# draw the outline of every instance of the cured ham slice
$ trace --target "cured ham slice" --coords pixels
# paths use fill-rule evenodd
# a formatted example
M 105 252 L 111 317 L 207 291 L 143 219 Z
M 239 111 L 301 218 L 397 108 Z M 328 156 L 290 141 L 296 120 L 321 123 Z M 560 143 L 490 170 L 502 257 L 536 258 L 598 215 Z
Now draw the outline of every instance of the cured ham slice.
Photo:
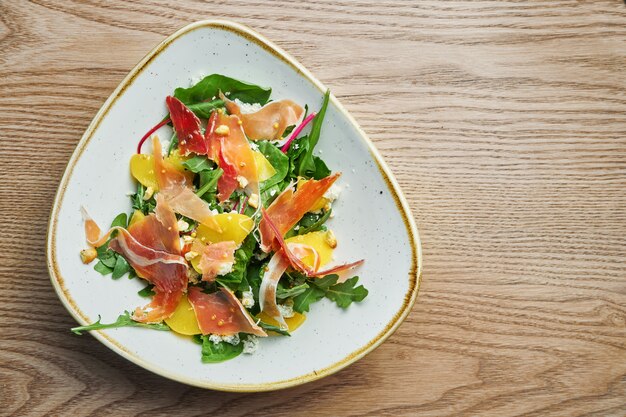
M 83 212 L 85 218 L 85 229 L 89 243 L 96 247 L 103 245 L 114 231 L 118 233 L 109 243 L 109 248 L 123 256 L 134 269 L 139 276 L 154 285 L 155 295 L 150 303 L 143 308 L 138 308 L 133 315 L 134 320 L 142 322 L 159 322 L 168 317 L 173 313 L 187 285 L 187 263 L 181 255 L 181 251 L 175 214 L 162 196 L 158 194 L 155 212 L 134 223 L 127 229 L 120 227 L 114 227 L 100 237 L 100 229 L 94 221 Z
M 284 100 L 272 102 L 262 107 L 259 111 L 252 113 L 242 113 L 238 105 L 234 102 L 229 100 L 222 95 L 221 98 L 225 101 L 228 112 L 237 116 L 241 119 L 244 131 L 247 137 L 252 140 L 259 140 L 263 139 L 274 140 L 281 139 L 283 134 L 288 126 L 295 125 L 300 119 L 304 111 L 302 107 L 290 100 Z
M 246 189 L 249 194 L 255 193 L 259 194 L 258 174 L 254 154 L 240 124 L 240 119 L 235 115 L 228 115 L 216 111 L 211 116 L 206 133 L 206 138 L 209 149 L 209 155 L 224 172 L 218 181 L 218 197 L 221 202 L 227 200 L 238 186 Z
M 318 181 L 314 180 L 310 180 L 300 185 L 294 193 L 294 186 L 287 187 L 272 203 L 267 209 L 267 215 L 272 221 L 282 236 L 290 230 L 316 203 L 332 185 L 341 174 L 337 173 Z M 259 225 L 261 240 L 260 248 L 265 252 L 269 252 L 275 245 L 275 235 L 264 219 L 262 219 Z
M 259 291 L 259 303 L 262 311 L 275 320 L 284 328 L 288 327 L 277 305 L 276 296 L 277 285 L 282 275 L 290 265 L 289 259 L 285 255 L 284 251 L 280 250 L 273 255 L 273 256 L 268 264 L 267 269 L 263 276 Z
M 194 310 L 202 334 L 233 335 L 242 332 L 264 337 L 267 335 L 263 329 L 256 325 L 253 319 L 230 290 L 222 287 L 216 292 L 209 294 L 204 293 L 199 287 L 190 287 L 188 294 L 188 299 Z
M 231 270 L 235 260 L 234 253 L 237 248 L 237 244 L 233 241 L 224 241 L 222 242 L 214 243 L 205 246 L 200 258 L 199 266 L 203 274 L 202 280 L 212 282 L 219 275 L 223 275 L 227 273 Z
M 273 233 L 276 240 L 281 251 L 283 251 L 290 263 L 292 267 L 301 271 L 309 277 L 322 277 L 327 275 L 339 273 L 356 267 L 362 264 L 365 261 L 362 259 L 355 262 L 340 265 L 323 270 L 317 270 L 316 266 L 310 267 L 303 262 L 300 255 L 299 257 L 290 246 L 286 243 L 277 227 L 269 217 L 264 209 L 262 209 L 263 220 Z M 316 250 L 310 246 L 309 250 L 314 251 Z M 308 246 L 304 245 L 300 244 L 300 246 Z
M 208 204 L 194 193 L 191 189 L 191 185 L 185 175 L 164 161 L 160 142 L 156 136 L 153 140 L 153 149 L 155 168 L 160 191 L 159 194 L 163 196 L 174 211 L 178 213 L 220 231 L 219 226 L 213 217 L 213 213 Z
M 182 155 L 187 155 L 192 152 L 201 155 L 206 155 L 208 151 L 208 147 L 201 132 L 201 123 L 197 116 L 179 100 L 169 95 L 166 99 L 167 106 L 170 113 L 170 117 L 179 141 L 179 148 Z

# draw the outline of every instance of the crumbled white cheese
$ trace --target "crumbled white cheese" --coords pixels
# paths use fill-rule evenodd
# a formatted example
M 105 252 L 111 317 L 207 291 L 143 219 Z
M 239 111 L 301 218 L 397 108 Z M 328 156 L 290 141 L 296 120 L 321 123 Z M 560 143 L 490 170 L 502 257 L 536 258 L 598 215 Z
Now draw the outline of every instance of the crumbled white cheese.
M 274 196 L 277 192 L 277 191 L 276 189 L 272 189 L 270 192 L 270 196 Z
M 179 231 L 186 231 L 189 227 L 189 223 L 181 219 L 182 220 L 178 220 L 177 225 Z
M 339 196 L 342 190 L 340 186 L 334 184 L 324 193 L 323 197 L 330 201 L 332 201 L 336 200 Z
M 278 309 L 283 317 L 286 318 L 290 318 L 294 316 L 295 314 L 293 308 L 293 300 L 289 299 L 283 304 L 277 304 Z
M 225 335 L 223 336 L 215 334 L 211 334 L 210 336 L 209 334 L 209 341 L 215 344 L 219 344 L 220 342 L 224 342 L 228 343 L 232 345 L 237 345 L 240 343 L 240 339 L 238 335 L 239 334 L 229 335 Z
M 250 290 L 242 292 L 242 297 L 241 302 L 243 306 L 247 308 L 251 308 L 253 307 L 255 303 L 252 290 L 251 291 L 251 287 Z
M 255 151 L 259 149 L 258 145 L 257 144 L 253 142 L 249 142 L 250 148 Z
M 216 275 L 224 275 L 232 271 L 234 263 L 235 262 L 226 262 L 220 264 L 219 268 L 216 273 L 218 274 Z
M 199 282 L 200 274 L 193 268 L 187 268 L 187 272 L 186 274 L 189 281 L 190 282 L 194 284 L 200 283 Z
M 243 340 L 243 353 L 248 354 L 253 354 L 258 348 L 259 342 L 257 337 L 253 335 L 248 335 L 248 337 L 247 338 Z
M 240 188 L 244 188 L 248 185 L 248 181 L 245 177 L 241 176 L 237 176 L 236 178 L 239 184 Z
M 192 236 L 188 235 L 183 235 L 182 237 L 183 245 L 193 243 L 194 239 Z
M 259 103 L 249 104 L 250 103 L 245 103 L 239 100 L 240 99 L 235 99 L 234 101 L 239 107 L 242 114 L 254 113 L 260 110 L 262 107 Z

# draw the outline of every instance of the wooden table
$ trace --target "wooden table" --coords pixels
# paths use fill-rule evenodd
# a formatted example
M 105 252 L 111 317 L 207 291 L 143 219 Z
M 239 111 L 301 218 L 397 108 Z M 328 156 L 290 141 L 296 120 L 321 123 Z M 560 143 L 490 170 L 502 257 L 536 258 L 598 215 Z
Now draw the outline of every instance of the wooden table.
M 108 7 L 85 1 L 0 1 L 0 341 L 0 415 L 177 415 L 188 414 L 278 416 L 526 415 L 531 416 L 626 416 L 626 7 L 622 1 L 384 1 L 248 2 L 146 1 L 110 3 Z M 281 392 L 244 395 L 206 391 L 166 380 L 123 360 L 91 337 L 77 337 L 67 331 L 74 322 L 58 300 L 47 278 L 44 243 L 49 212 L 59 179 L 76 143 L 103 102 L 137 61 L 168 34 L 191 21 L 214 17 L 230 18 L 255 28 L 291 53 L 333 90 L 373 139 L 395 173 L 411 205 L 421 233 L 424 251 L 423 285 L 415 309 L 393 337 L 365 359 L 326 379 Z

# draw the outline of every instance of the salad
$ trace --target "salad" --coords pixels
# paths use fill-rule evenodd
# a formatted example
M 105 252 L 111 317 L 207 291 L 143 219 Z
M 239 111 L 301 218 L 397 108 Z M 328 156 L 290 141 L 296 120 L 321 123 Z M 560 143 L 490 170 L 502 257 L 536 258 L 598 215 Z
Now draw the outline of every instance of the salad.
M 143 136 L 130 160 L 130 172 L 138 187 L 130 197 L 130 215 L 123 213 L 116 217 L 106 233 L 82 208 L 88 247 L 80 252 L 84 264 L 97 260 L 95 270 L 116 280 L 123 276 L 145 280 L 147 286 L 138 293 L 150 300 L 145 306 L 124 312 L 113 323 L 96 323 L 71 329 L 78 334 L 90 330 L 130 326 L 170 331 L 187 336 L 201 345 L 202 362 L 213 364 L 255 351 L 260 337 L 289 335 L 305 322 L 312 303 L 327 297 L 342 309 L 363 300 L 369 292 L 349 272 L 364 260 L 330 266 L 338 239 L 326 224 L 333 216 L 333 203 L 341 191 L 336 184 L 341 174 L 332 172 L 314 150 L 320 138 L 330 95 L 327 91 L 317 114 L 290 100 L 270 101 L 271 90 L 214 73 L 188 88 L 178 88 L 164 100 L 170 114 Z M 173 134 L 167 142 L 160 140 L 154 132 L 167 125 L 171 126 Z M 152 153 L 144 152 L 149 139 L 152 145 Z M 309 134 L 302 133 L 310 125 Z

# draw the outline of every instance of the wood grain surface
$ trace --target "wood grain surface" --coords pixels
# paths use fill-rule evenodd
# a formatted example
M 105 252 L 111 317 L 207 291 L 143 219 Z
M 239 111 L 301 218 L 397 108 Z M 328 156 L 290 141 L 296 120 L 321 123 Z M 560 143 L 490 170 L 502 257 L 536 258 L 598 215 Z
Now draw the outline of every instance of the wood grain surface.
M 133 1 L 125 2 L 0 0 L 0 415 L 143 416 L 170 415 L 305 416 L 626 416 L 626 7 L 622 1 L 364 1 L 326 0 L 302 3 L 287 1 Z M 167 35 L 193 20 L 225 17 L 252 26 L 292 54 L 329 86 L 372 138 L 395 173 L 409 201 L 421 233 L 424 252 L 424 282 L 415 308 L 394 336 L 373 353 L 340 373 L 310 384 L 273 393 L 235 394 L 195 389 L 152 374 L 120 358 L 91 337 L 75 337 L 68 330 L 74 323 L 55 295 L 46 271 L 44 243 L 50 208 L 63 170 L 78 140 L 101 105 L 134 64 Z

